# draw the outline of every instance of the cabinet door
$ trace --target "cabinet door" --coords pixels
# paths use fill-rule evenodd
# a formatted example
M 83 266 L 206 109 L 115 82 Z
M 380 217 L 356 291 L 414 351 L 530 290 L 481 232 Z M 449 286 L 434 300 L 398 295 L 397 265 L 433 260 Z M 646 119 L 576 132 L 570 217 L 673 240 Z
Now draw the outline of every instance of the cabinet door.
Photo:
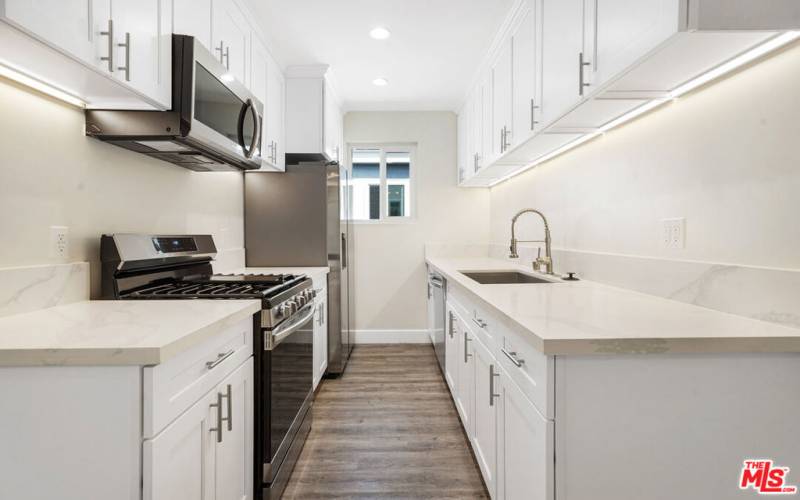
M 108 37 L 99 33 L 107 31 L 110 14 L 110 0 L 6 0 L 3 5 L 5 18 L 22 29 L 61 51 L 66 53 L 91 65 L 103 68 L 108 72 L 108 63 L 99 59 L 108 56 Z
M 232 0 L 214 0 L 212 6 L 212 44 L 214 48 L 213 52 L 239 82 L 248 85 L 247 67 L 249 56 L 250 29 L 242 12 Z
M 483 81 L 474 88 L 468 103 L 469 108 L 468 123 L 469 164 L 468 173 L 468 177 L 476 172 L 479 168 L 483 155 L 483 128 L 482 124 L 483 108 Z
M 445 378 L 451 392 L 455 396 L 457 393 L 459 378 L 459 366 L 462 360 L 458 334 L 457 333 L 457 317 L 452 309 L 448 309 L 447 318 L 448 322 L 445 337 Z
M 285 172 L 285 79 L 280 67 L 271 56 L 267 60 L 268 65 L 267 72 L 267 99 L 265 105 L 264 121 L 266 125 L 265 131 L 271 148 L 267 153 L 272 155 L 272 165 L 278 170 Z
M 205 46 L 207 50 L 212 51 L 211 27 L 212 25 L 212 0 L 173 0 L 174 6 L 173 33 L 193 36 Z
M 509 143 L 509 138 L 514 133 L 511 129 L 512 121 L 512 44 L 510 38 L 504 44 L 492 68 L 492 85 L 491 89 L 492 101 L 491 109 L 492 117 L 492 157 L 496 158 L 503 153 Z
M 498 417 L 497 436 L 498 441 L 497 498 L 511 500 L 552 500 L 554 479 L 554 422 L 545 419 L 510 378 L 502 368 L 498 384 L 497 413 Z
M 469 155 L 468 151 L 467 130 L 467 111 L 468 103 L 466 103 L 459 113 L 457 119 L 457 140 L 458 144 L 457 157 L 457 182 L 459 183 L 464 180 L 469 163 L 468 159 Z
M 542 18 L 540 24 L 542 28 L 542 86 L 541 121 L 542 125 L 557 118 L 571 106 L 579 101 L 583 91 L 579 89 L 579 75 L 580 71 L 579 58 L 583 50 L 583 0 L 542 0 Z
M 253 422 L 253 357 L 243 364 L 226 378 L 215 391 L 221 395 L 223 419 L 222 428 L 222 441 L 216 444 L 215 477 L 215 500 L 249 500 L 253 498 L 253 449 L 254 445 Z
M 212 406 L 216 401 L 216 392 L 212 391 L 204 397 L 152 439 L 143 441 L 143 500 L 196 500 L 202 498 L 214 498 L 214 471 L 216 456 L 216 425 L 218 408 Z
M 475 338 L 473 342 L 474 364 L 474 414 L 473 431 L 471 438 L 474 452 L 486 484 L 491 496 L 494 496 L 496 484 L 496 432 L 497 416 L 496 407 L 497 381 L 499 377 L 497 365 L 490 351 L 479 339 Z
M 541 86 L 538 81 L 540 57 L 537 52 L 539 45 L 536 38 L 539 31 L 536 25 L 537 17 L 536 9 L 532 8 L 528 10 L 513 36 L 513 124 L 512 128 L 513 132 L 509 142 L 513 145 L 522 144 L 538 127 L 541 100 L 540 93 Z
M 323 118 L 324 126 L 324 142 L 325 152 L 332 161 L 341 161 L 340 140 L 342 125 L 342 117 L 338 102 L 336 100 L 329 86 L 326 81 L 325 89 Z
M 584 39 L 592 44 L 586 46 L 587 59 L 590 63 L 591 81 L 593 85 L 600 85 L 651 51 L 677 31 L 678 25 L 680 3 L 673 0 L 585 0 L 586 34 Z
M 460 316 L 457 316 L 456 329 L 458 340 L 458 361 L 459 365 L 458 372 L 459 373 L 458 380 L 456 398 L 456 405 L 462 420 L 464 428 L 468 436 L 472 436 L 474 413 L 474 357 L 472 344 L 475 342 L 475 338 L 466 326 Z
M 313 348 L 313 355 L 314 377 L 313 388 L 316 389 L 326 371 L 327 367 L 327 299 L 326 295 L 317 296 L 317 306 L 316 315 L 313 328 L 314 343 Z
M 136 2 L 125 0 L 112 0 L 111 14 L 114 25 L 114 38 L 116 42 L 114 77 L 167 109 L 171 106 L 171 58 L 172 0 L 141 0 Z
M 480 140 L 478 163 L 478 170 L 492 163 L 495 159 L 493 152 L 493 140 L 496 142 L 495 136 L 500 136 L 494 133 L 492 91 L 493 83 L 492 72 L 490 69 L 483 77 L 481 85 L 480 111 L 478 124 L 479 128 Z

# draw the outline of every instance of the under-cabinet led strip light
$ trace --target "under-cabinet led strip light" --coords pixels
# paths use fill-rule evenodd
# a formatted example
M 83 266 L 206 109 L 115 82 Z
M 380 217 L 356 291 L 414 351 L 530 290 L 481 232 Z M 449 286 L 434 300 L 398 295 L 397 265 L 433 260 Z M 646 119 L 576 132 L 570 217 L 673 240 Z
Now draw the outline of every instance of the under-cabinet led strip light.
M 800 38 L 800 31 L 788 31 L 726 62 L 678 87 L 669 94 L 671 98 L 663 98 L 653 99 L 604 125 L 597 130 L 580 137 L 527 165 L 491 182 L 487 187 L 492 187 L 544 162 L 562 154 L 580 145 L 597 136 L 621 125 L 668 102 L 685 94 L 738 68 L 788 44 Z
M 71 94 L 42 81 L 24 74 L 10 67 L 0 64 L 0 76 L 16 82 L 67 103 L 81 108 L 85 108 L 86 104 L 83 100 Z

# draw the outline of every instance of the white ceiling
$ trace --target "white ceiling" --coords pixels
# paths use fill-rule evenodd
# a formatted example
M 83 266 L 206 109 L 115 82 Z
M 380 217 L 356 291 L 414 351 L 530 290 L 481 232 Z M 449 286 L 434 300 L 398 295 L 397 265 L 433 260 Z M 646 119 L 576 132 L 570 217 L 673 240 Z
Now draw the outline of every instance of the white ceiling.
M 249 0 L 265 29 L 275 55 L 285 65 L 322 63 L 331 65 L 335 87 L 345 110 L 456 110 L 462 101 L 470 81 L 514 0 Z M 377 26 L 384 26 L 392 32 L 388 40 L 373 40 L 368 31 Z M 379 77 L 387 78 L 389 85 L 382 87 L 373 86 L 372 81 Z

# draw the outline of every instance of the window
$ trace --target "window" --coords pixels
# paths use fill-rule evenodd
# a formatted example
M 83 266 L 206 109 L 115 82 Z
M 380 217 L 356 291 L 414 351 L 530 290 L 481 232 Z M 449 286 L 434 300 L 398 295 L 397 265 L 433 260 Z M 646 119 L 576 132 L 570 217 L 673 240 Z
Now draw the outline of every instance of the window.
M 412 163 L 414 148 L 407 146 L 370 146 L 362 147 L 356 146 L 351 148 L 351 177 L 348 192 L 351 208 L 351 219 L 358 221 L 390 221 L 409 220 L 412 215 L 413 174 Z

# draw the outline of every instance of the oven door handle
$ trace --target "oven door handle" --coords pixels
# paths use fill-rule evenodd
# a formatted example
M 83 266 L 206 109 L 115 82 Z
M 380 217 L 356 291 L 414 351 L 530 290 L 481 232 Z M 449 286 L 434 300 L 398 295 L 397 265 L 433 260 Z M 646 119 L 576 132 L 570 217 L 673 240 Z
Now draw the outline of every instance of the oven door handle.
M 292 320 L 290 324 L 282 326 L 265 338 L 265 344 L 264 349 L 268 351 L 272 350 L 292 334 L 298 330 L 306 323 L 313 318 L 316 309 L 314 302 L 311 302 L 300 311 L 307 310 L 299 320 Z

